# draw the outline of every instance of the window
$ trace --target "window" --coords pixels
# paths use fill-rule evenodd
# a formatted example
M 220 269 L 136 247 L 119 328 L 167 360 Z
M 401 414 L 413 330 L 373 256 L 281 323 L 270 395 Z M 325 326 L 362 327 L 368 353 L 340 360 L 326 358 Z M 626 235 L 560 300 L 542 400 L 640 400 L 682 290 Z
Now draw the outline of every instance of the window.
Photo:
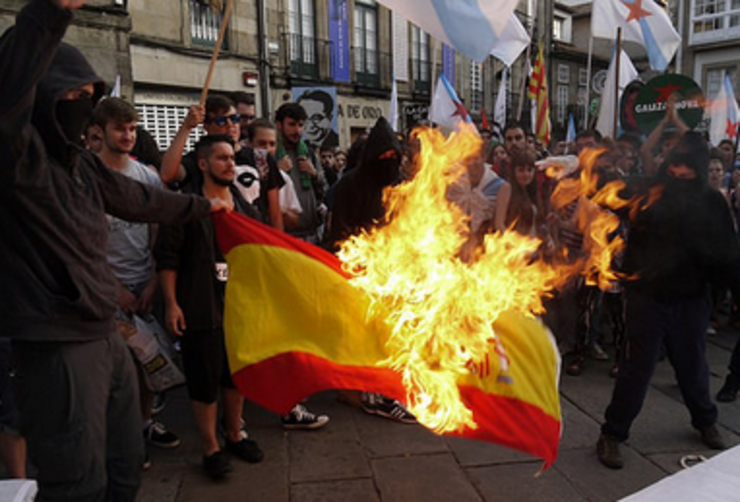
M 359 0 L 355 1 L 354 18 L 354 63 L 357 80 L 361 84 L 377 86 L 379 82 L 377 40 L 377 7 L 374 0 Z
M 430 35 L 416 26 L 412 26 L 411 32 L 412 38 L 411 52 L 412 60 L 412 75 L 416 92 L 430 92 L 431 73 L 430 58 Z
M 552 35 L 554 40 L 560 42 L 569 44 L 571 43 L 572 25 L 572 19 L 570 15 L 562 11 L 556 9 L 553 15 L 552 30 Z
M 691 25 L 690 44 L 708 43 L 726 40 L 730 40 L 740 37 L 740 0 L 692 0 L 691 17 Z
M 710 100 L 716 98 L 723 84 L 725 75 L 729 76 L 734 89 L 736 86 L 736 78 L 737 72 L 735 66 L 729 66 L 727 67 L 711 68 L 706 71 L 706 85 L 704 86 L 706 90 L 706 98 Z
M 588 70 L 586 69 L 581 68 L 580 70 L 579 68 L 579 80 L 578 82 L 579 86 L 587 86 L 588 84 Z
M 190 0 L 191 40 L 193 44 L 213 47 L 218 40 L 219 33 L 223 16 L 223 12 L 219 13 L 214 11 L 207 3 L 199 0 Z M 222 47 L 222 49 L 228 49 L 228 36 L 225 36 Z
M 558 66 L 557 79 L 558 83 L 570 83 L 570 67 L 566 64 L 559 64 Z
M 302 77 L 311 78 L 315 77 L 317 69 L 316 60 L 315 15 L 314 0 L 288 0 L 288 44 L 289 58 L 292 72 Z
M 483 94 L 482 64 L 471 62 L 471 66 L 470 85 L 471 93 L 470 112 L 480 112 L 482 108 Z
M 556 122 L 562 124 L 564 123 L 567 115 L 567 110 L 569 99 L 569 87 L 567 86 L 560 85 L 557 87 L 556 108 Z
M 140 124 L 148 131 L 152 134 L 161 150 L 166 150 L 169 146 L 188 112 L 188 107 L 184 106 L 145 104 L 137 104 L 136 107 L 140 117 Z M 186 150 L 191 150 L 198 139 L 203 133 L 203 128 L 200 126 L 191 132 L 186 144 Z

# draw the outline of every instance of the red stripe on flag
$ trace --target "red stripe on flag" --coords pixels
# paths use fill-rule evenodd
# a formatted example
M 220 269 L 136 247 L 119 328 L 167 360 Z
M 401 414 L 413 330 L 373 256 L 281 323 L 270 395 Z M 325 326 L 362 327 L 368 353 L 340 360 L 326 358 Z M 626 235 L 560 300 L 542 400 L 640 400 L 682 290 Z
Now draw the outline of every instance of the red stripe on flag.
M 255 244 L 279 247 L 298 252 L 314 259 L 329 267 L 347 279 L 352 276 L 343 270 L 341 261 L 334 255 L 321 248 L 274 229 L 260 222 L 236 212 L 217 212 L 212 215 L 216 229 L 219 246 L 225 255 L 234 247 L 245 244 Z
M 471 386 L 460 386 L 462 399 L 466 406 L 474 412 L 474 420 L 478 425 L 477 429 L 468 429 L 456 436 L 496 443 L 538 456 L 545 461 L 545 469 L 556 460 L 561 432 L 561 423 L 538 408 L 523 401 L 487 393 L 479 388 Z
M 269 410 L 282 415 L 288 413 L 295 405 L 314 393 L 330 389 L 367 390 L 378 392 L 405 402 L 406 391 L 402 383 L 400 374 L 388 368 L 353 366 L 339 364 L 315 355 L 303 352 L 286 352 L 245 367 L 231 375 L 237 388 L 245 397 Z

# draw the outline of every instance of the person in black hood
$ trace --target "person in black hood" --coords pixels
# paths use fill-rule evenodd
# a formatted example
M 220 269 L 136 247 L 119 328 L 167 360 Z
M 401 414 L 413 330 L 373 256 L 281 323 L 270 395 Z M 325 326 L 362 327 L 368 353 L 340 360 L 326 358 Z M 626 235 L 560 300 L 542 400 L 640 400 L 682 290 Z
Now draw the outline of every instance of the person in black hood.
M 0 336 L 11 339 L 15 359 L 21 434 L 27 439 L 29 457 L 38 470 L 39 501 L 103 500 L 134 501 L 139 484 L 143 455 L 141 427 L 135 376 L 131 357 L 113 321 L 116 308 L 116 282 L 106 258 L 107 228 L 106 213 L 128 221 L 175 222 L 210 215 L 210 211 L 229 208 L 227 202 L 165 192 L 137 182 L 106 168 L 96 156 L 81 148 L 81 135 L 91 116 L 94 103 L 102 94 L 104 85 L 78 50 L 61 42 L 72 17 L 72 11 L 84 5 L 84 0 L 32 0 L 20 11 L 15 24 L 0 37 L 0 161 L 0 307 Z
M 356 168 L 351 167 L 349 160 L 345 173 L 335 186 L 335 198 L 326 247 L 335 251 L 341 242 L 351 236 L 382 222 L 385 212 L 383 201 L 383 190 L 399 181 L 402 152 L 397 136 L 385 118 L 381 117 L 377 121 L 364 144 L 352 145 L 360 157 Z M 340 399 L 358 405 L 368 413 L 405 423 L 416 423 L 416 419 L 399 401 L 374 393 L 346 391 L 340 394 Z
M 368 228 L 382 219 L 385 213 L 382 198 L 384 189 L 398 182 L 402 151 L 396 135 L 385 118 L 381 117 L 377 120 L 366 141 L 356 168 L 350 167 L 349 162 L 344 174 L 337 184 L 335 189 L 330 228 L 328 234 L 329 247 L 334 248 L 337 244 L 351 235 Z
M 699 134 L 687 131 L 659 170 L 652 191 L 661 193 L 659 200 L 641 210 L 631 223 L 624 264 L 627 275 L 625 350 L 620 361 L 614 389 L 597 446 L 598 458 L 609 468 L 621 468 L 623 464 L 619 444 L 628 438 L 630 426 L 639 413 L 663 345 L 674 370 L 683 399 L 690 413 L 692 426 L 700 432 L 703 443 L 711 449 L 724 449 L 725 443 L 716 426 L 717 410 L 709 391 L 709 370 L 705 355 L 705 337 L 711 313 L 710 284 L 725 281 L 735 292 L 738 288 L 737 274 L 740 269 L 740 250 L 727 204 L 721 194 L 707 186 L 708 146 Z

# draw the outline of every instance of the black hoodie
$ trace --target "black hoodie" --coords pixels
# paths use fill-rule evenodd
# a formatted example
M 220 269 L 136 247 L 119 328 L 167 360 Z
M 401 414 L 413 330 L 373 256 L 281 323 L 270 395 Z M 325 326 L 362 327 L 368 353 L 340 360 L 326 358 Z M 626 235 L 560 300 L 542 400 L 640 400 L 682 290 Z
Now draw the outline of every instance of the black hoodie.
M 401 156 L 401 147 L 396 135 L 385 118 L 381 117 L 372 129 L 367 139 L 358 167 L 345 173 L 336 186 L 335 200 L 332 212 L 331 228 L 328 238 L 328 247 L 333 248 L 339 242 L 360 231 L 368 228 L 383 218 L 385 211 L 382 200 L 383 190 L 398 181 Z
M 164 192 L 134 181 L 105 167 L 97 157 L 66 140 L 56 116 L 57 103 L 62 93 L 88 83 L 96 83 L 96 95 L 102 91 L 100 80 L 77 50 L 68 46 L 57 50 L 72 16 L 70 12 L 58 8 L 48 0 L 33 0 L 18 14 L 16 23 L 0 39 L 0 203 L 0 336 L 29 341 L 85 341 L 107 336 L 112 332 L 118 286 L 106 260 L 107 228 L 105 213 L 130 221 L 178 221 L 209 215 L 210 205 L 206 199 Z
M 631 224 L 625 256 L 625 271 L 633 278 L 627 286 L 640 290 L 661 301 L 671 301 L 706 295 L 710 283 L 727 285 L 738 292 L 738 273 L 740 269 L 740 249 L 727 202 L 721 194 L 707 185 L 708 149 L 703 139 L 697 133 L 686 133 L 660 170 L 654 184 L 660 191 L 660 199 L 640 213 Z M 690 180 L 680 180 L 668 175 L 667 170 L 670 164 L 683 164 L 695 171 L 697 176 Z

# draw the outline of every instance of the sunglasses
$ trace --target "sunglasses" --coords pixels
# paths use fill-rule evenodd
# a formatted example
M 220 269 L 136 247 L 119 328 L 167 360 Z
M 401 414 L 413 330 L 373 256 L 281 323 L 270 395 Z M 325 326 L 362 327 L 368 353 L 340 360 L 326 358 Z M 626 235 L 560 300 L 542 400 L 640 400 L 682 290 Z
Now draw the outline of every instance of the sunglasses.
M 234 124 L 238 123 L 241 117 L 240 114 L 231 114 L 233 115 L 222 116 L 213 118 L 208 121 L 215 124 L 218 126 L 223 126 L 227 124 L 227 122 Z
M 256 116 L 254 115 L 247 115 L 241 114 L 240 116 L 240 120 L 244 122 L 249 122 L 255 120 Z

